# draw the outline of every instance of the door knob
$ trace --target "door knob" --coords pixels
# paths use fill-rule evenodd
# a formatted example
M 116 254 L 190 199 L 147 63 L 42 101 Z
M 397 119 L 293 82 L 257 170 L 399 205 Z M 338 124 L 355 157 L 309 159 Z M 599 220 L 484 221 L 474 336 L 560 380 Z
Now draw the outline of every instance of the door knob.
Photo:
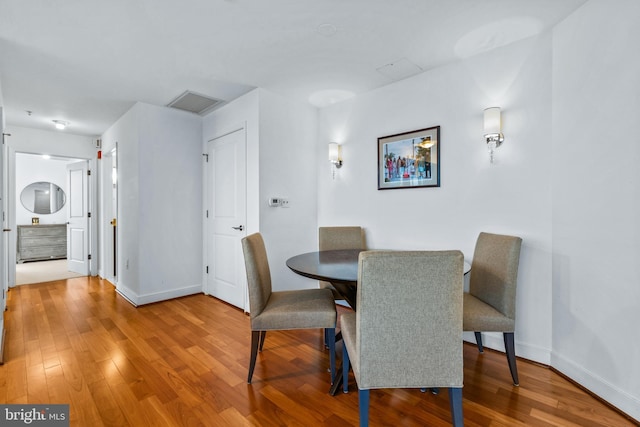
M 243 225 L 239 225 L 241 226 L 233 227 L 232 228 L 236 230 L 243 231 L 244 228 Z

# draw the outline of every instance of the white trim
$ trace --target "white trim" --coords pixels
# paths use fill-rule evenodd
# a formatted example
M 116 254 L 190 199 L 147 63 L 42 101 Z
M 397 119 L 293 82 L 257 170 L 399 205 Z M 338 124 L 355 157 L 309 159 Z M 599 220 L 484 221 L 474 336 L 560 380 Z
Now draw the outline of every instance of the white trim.
M 129 288 L 122 284 L 115 291 L 129 302 L 136 307 L 143 305 L 166 300 L 202 293 L 202 285 L 200 284 L 193 285 L 167 291 L 158 292 L 141 295 L 137 294 Z
M 640 400 L 629 393 L 619 388 L 595 374 L 585 369 L 574 362 L 562 356 L 556 352 L 551 352 L 551 366 L 558 371 L 617 408 L 618 409 L 636 420 L 640 420 Z M 621 371 L 620 375 L 625 375 Z
M 125 286 L 121 284 L 119 284 L 121 285 L 115 288 L 116 292 L 135 307 L 139 305 L 136 303 L 137 299 L 137 295 L 132 290 Z
M 551 356 L 550 358 L 551 351 L 550 349 L 534 346 L 517 340 L 518 336 L 516 332 L 515 337 L 515 346 L 516 356 L 550 366 Z M 503 334 L 494 332 L 483 332 L 482 337 L 483 347 L 499 351 L 505 353 Z M 463 332 L 463 340 L 475 344 L 476 342 L 473 332 Z

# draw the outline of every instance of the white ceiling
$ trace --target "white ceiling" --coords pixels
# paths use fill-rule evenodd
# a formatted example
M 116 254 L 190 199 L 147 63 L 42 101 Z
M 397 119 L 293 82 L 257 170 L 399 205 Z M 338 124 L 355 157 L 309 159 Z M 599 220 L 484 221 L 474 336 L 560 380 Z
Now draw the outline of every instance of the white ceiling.
M 187 89 L 229 102 L 257 86 L 320 106 L 391 83 L 395 80 L 531 36 L 547 30 L 583 4 L 585 0 L 157 0 L 0 0 L 0 78 L 7 124 L 34 128 L 53 129 L 53 119 L 70 121 L 66 132 L 82 135 L 100 135 L 137 101 L 164 106 Z

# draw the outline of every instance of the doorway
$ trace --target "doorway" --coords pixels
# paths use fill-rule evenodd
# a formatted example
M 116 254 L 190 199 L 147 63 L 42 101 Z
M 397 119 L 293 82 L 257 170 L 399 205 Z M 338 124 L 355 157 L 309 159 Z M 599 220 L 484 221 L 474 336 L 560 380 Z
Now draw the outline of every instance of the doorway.
M 89 223 L 86 219 L 89 203 L 88 175 L 72 177 L 68 165 L 82 164 L 87 171 L 88 160 L 73 158 L 16 152 L 14 166 L 13 180 L 14 202 L 8 211 L 15 231 L 15 245 L 10 246 L 11 253 L 15 248 L 15 257 L 9 257 L 14 280 L 10 280 L 10 285 L 17 285 L 87 276 L 90 270 L 88 263 L 80 268 L 70 268 L 68 243 L 70 239 L 69 232 L 70 212 L 69 207 L 73 205 L 76 213 L 79 209 L 85 213 L 84 238 L 86 242 L 81 244 L 81 250 L 88 256 L 89 248 Z M 71 186 L 80 189 L 80 196 L 72 196 Z M 74 253 L 78 253 L 77 245 L 74 245 Z M 77 236 L 70 238 L 78 242 Z
M 100 272 L 101 276 L 117 287 L 117 277 L 118 273 L 117 262 L 117 221 L 118 199 L 117 146 L 116 142 L 116 147 L 109 151 L 103 154 L 100 183 L 100 188 L 102 211 L 102 216 L 100 220 L 101 245 L 102 249 L 101 253 Z

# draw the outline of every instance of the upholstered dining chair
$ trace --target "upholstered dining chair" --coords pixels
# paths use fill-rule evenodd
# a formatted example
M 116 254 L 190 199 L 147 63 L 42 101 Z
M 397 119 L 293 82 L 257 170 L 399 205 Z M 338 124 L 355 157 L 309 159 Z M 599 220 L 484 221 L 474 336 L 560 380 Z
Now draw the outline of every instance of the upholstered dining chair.
M 318 227 L 319 247 L 319 251 L 329 250 L 362 249 L 366 249 L 364 230 L 359 226 L 332 226 L 328 227 Z M 335 300 L 342 300 L 343 298 L 330 282 L 320 281 L 319 287 L 331 290 Z
M 519 385 L 516 362 L 514 333 L 515 329 L 516 305 L 516 289 L 519 260 L 522 239 L 518 237 L 481 232 L 478 237 L 475 248 L 469 280 L 469 292 L 464 293 L 464 306 L 463 327 L 464 331 L 474 331 L 478 349 L 482 354 L 483 348 L 481 332 L 502 332 L 507 360 L 514 385 Z
M 370 251 L 360 253 L 359 264 L 356 313 L 342 313 L 340 318 L 343 340 L 343 391 L 348 392 L 348 370 L 351 362 L 359 393 L 360 426 L 368 426 L 369 402 L 370 389 L 382 388 L 412 388 L 423 389 L 448 388 L 450 404 L 454 426 L 463 426 L 462 396 L 463 376 L 462 311 L 463 307 L 463 254 L 459 251 Z
M 242 239 L 242 247 L 244 255 L 248 286 L 250 310 L 251 336 L 251 352 L 247 383 L 251 383 L 258 351 L 262 351 L 266 336 L 266 331 L 321 328 L 325 329 L 325 339 L 329 348 L 330 356 L 330 371 L 332 384 L 335 377 L 335 331 L 337 316 L 335 304 L 331 291 L 324 289 L 307 289 L 284 291 L 273 291 L 269 265 L 265 245 L 261 234 L 255 233 Z

